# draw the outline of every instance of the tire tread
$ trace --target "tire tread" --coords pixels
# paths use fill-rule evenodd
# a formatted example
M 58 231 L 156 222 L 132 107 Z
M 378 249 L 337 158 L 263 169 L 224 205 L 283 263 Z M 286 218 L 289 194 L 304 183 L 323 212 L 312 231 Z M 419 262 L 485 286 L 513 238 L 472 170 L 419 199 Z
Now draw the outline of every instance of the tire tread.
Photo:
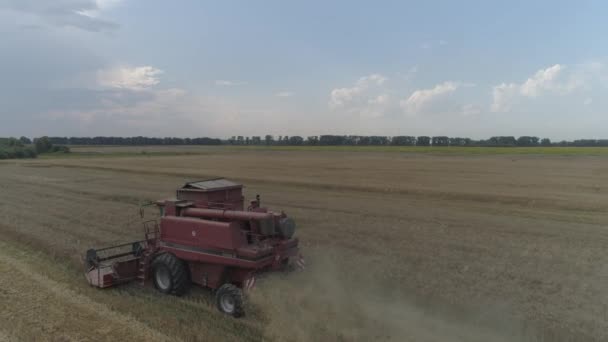
M 178 296 L 180 296 L 186 293 L 189 287 L 190 283 L 189 275 L 187 271 L 187 265 L 181 260 L 172 254 L 168 253 L 164 253 L 157 256 L 154 260 L 152 264 L 152 270 L 156 267 L 161 264 L 166 266 L 169 270 L 171 276 L 172 284 L 171 288 L 168 293 Z
M 220 297 L 225 294 L 229 294 L 235 298 L 235 310 L 231 315 L 236 318 L 242 317 L 245 313 L 244 308 L 244 298 L 242 290 L 236 286 L 230 283 L 226 283 L 217 289 L 216 294 L 216 305 L 221 312 L 223 312 L 221 306 L 220 301 Z

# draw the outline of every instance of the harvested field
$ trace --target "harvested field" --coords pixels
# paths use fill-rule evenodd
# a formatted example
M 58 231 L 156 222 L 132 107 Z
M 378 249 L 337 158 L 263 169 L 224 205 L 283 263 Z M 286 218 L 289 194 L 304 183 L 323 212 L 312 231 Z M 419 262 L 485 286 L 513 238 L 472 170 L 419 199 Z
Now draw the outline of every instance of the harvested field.
M 464 341 L 603 341 L 608 339 L 608 253 L 608 158 L 597 156 L 488 155 L 440 155 L 392 152 L 233 150 L 208 147 L 191 155 L 149 155 L 117 157 L 65 158 L 0 162 L 0 272 L 0 301 L 4 309 L 0 323 L 0 339 L 30 340 L 34 335 L 43 340 L 129 339 L 136 340 L 325 340 Z M 80 271 L 80 256 L 87 248 L 141 238 L 137 214 L 137 203 L 167 197 L 184 181 L 222 175 L 245 183 L 248 199 L 260 193 L 265 206 L 283 209 L 298 222 L 298 232 L 309 267 L 302 273 L 264 277 L 253 292 L 247 317 L 238 321 L 218 314 L 207 291 L 197 290 L 182 298 L 161 296 L 151 288 L 140 290 L 136 284 L 102 291 L 88 287 Z M 34 330 L 23 329 L 17 323 L 37 326 Z M 176 147 L 162 153 L 189 152 Z

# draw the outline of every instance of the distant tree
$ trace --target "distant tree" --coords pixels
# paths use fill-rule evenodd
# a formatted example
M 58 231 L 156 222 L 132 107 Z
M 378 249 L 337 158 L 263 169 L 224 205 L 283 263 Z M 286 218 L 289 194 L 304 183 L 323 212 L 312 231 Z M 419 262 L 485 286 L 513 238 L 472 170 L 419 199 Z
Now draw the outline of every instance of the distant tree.
M 370 145 L 369 141 L 370 141 L 369 137 L 365 137 L 354 135 L 350 135 L 348 136 L 344 136 L 342 142 L 343 145 L 348 145 L 352 146 L 359 145 Z
M 449 138 L 446 136 L 436 136 L 432 138 L 432 145 L 435 146 L 449 146 Z
M 319 145 L 331 145 L 335 146 L 340 145 L 345 145 L 346 137 L 347 136 L 329 135 L 321 135 L 319 138 Z
M 11 147 L 23 147 L 23 144 L 20 140 L 13 137 L 9 137 L 11 138 L 3 138 L 1 144 L 2 145 L 8 146 Z
M 24 136 L 21 136 L 19 139 L 20 142 L 24 145 L 28 145 L 32 143 L 32 141 L 28 138 Z
M 37 154 L 35 149 L 31 146 L 24 147 L 24 145 L 21 139 L 12 138 L 0 138 L 0 159 L 26 158 L 35 158 Z
M 309 145 L 314 146 L 319 144 L 319 140 L 318 136 L 308 136 L 306 140 L 306 144 Z
M 242 136 L 237 136 L 237 145 L 244 145 L 244 137 Z
M 416 137 L 410 136 L 393 136 L 391 140 L 391 145 L 400 146 L 412 146 L 416 144 Z
M 57 152 L 66 153 L 70 153 L 70 151 L 69 147 L 62 145 L 53 145 L 49 151 L 47 152 L 51 152 L 55 153 Z
M 464 138 L 456 137 L 454 138 L 449 138 L 449 145 L 452 146 L 468 146 L 472 145 L 473 141 L 469 138 Z
M 24 158 L 36 158 L 37 156 L 37 154 L 34 148 L 32 147 L 28 147 L 24 148 Z
M 369 145 L 378 146 L 387 145 L 390 143 L 390 139 L 386 136 L 370 136 L 369 139 Z
M 272 145 L 274 143 L 274 139 L 272 135 L 266 135 L 265 138 L 265 144 L 268 145 Z
M 589 147 L 596 146 L 597 144 L 596 140 L 592 139 L 578 139 L 580 140 L 575 140 L 569 145 L 580 147 Z
M 496 146 L 507 147 L 514 146 L 517 144 L 517 140 L 512 136 L 493 136 L 495 137 L 491 137 L 489 140 L 481 142 L 481 145 L 490 146 Z
M 304 140 L 302 137 L 298 136 L 291 136 L 288 141 L 289 145 L 302 145 L 304 141 Z
M 543 138 L 540 143 L 543 146 L 551 146 L 551 140 L 548 138 Z
M 50 151 L 52 147 L 52 143 L 51 142 L 47 136 L 42 136 L 44 137 L 36 138 L 35 137 L 34 142 L 35 148 L 37 153 L 44 153 Z
M 431 140 L 431 138 L 427 136 L 419 136 L 418 138 L 417 136 L 416 145 L 419 146 L 430 146 Z
M 538 137 L 528 136 L 522 136 L 517 139 L 517 146 L 522 146 L 526 147 L 533 146 L 537 146 L 539 142 L 539 138 Z

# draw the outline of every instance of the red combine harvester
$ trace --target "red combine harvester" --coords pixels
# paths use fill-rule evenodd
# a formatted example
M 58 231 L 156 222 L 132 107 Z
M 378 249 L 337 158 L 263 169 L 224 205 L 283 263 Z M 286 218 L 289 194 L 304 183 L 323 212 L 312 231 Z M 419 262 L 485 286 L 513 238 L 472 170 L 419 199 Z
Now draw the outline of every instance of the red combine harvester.
M 244 211 L 244 198 L 242 194 L 243 185 L 221 178 L 187 183 L 177 191 L 176 199 L 155 202 L 160 210 L 160 219 L 144 221 L 145 239 L 107 248 L 88 250 L 85 257 L 86 277 L 92 286 L 103 288 L 135 280 L 144 285 L 150 278 L 159 291 L 166 294 L 183 295 L 192 283 L 215 290 L 217 307 L 222 312 L 237 317 L 243 314 L 243 292 L 252 288 L 255 282 L 255 274 L 264 271 L 285 269 L 292 263 L 297 267 L 303 268 L 304 261 L 298 251 L 298 239 L 293 237 L 296 223 L 282 212 L 274 212 L 260 206 L 259 194 Z

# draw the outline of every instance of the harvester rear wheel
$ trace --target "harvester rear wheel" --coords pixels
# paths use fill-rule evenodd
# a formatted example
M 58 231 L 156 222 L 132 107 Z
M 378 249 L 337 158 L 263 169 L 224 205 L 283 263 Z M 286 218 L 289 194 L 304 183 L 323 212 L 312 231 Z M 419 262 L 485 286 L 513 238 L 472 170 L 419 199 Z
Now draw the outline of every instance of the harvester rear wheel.
M 244 315 L 244 306 L 243 293 L 241 289 L 232 284 L 225 284 L 216 290 L 216 303 L 217 307 L 220 311 L 224 313 L 232 316 L 236 318 L 240 317 Z
M 152 274 L 155 287 L 161 292 L 167 294 L 172 294 L 178 296 L 183 295 L 188 289 L 190 282 L 187 266 L 184 262 L 172 254 L 168 253 L 164 253 L 157 256 L 152 263 Z

